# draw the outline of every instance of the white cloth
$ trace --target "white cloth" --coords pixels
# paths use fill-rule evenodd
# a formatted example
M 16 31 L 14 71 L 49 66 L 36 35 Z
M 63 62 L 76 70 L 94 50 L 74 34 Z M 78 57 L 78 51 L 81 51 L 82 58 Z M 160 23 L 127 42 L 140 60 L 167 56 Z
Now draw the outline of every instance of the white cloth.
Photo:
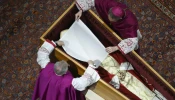
M 76 0 L 76 5 L 79 10 L 83 10 L 83 12 L 86 11 L 95 6 L 95 4 L 94 0 Z
M 66 31 L 60 39 L 60 41 L 63 41 L 65 45 L 64 44 L 63 48 L 67 54 L 68 54 L 76 59 L 80 60 L 81 61 L 87 62 L 89 60 L 99 60 L 101 62 L 107 57 L 108 53 L 107 54 L 106 49 L 103 45 L 91 31 L 80 19 L 79 21 L 75 21 L 68 30 L 69 31 Z
M 155 89 L 154 92 L 156 95 L 153 99 L 154 100 L 167 100 L 160 92 Z
M 132 66 L 129 62 L 124 62 L 120 64 L 120 70 L 134 70 Z
M 72 80 L 72 84 L 75 89 L 81 91 L 83 90 L 88 86 L 98 81 L 100 78 L 99 74 L 92 68 L 96 68 L 94 67 L 96 66 L 90 65 L 89 66 L 84 73 L 80 78 L 75 78 Z M 48 42 L 44 42 L 42 46 L 39 49 L 37 55 L 37 60 L 38 64 L 42 67 L 40 68 L 45 68 L 48 63 L 50 62 L 50 58 L 49 57 L 50 53 L 54 50 L 54 46 Z M 52 42 L 55 44 L 53 41 Z
M 117 89 L 121 88 L 120 87 L 120 83 L 119 79 L 117 75 L 115 75 L 109 83 L 115 87 Z
M 142 39 L 142 36 L 140 30 L 138 28 L 137 33 L 138 40 Z

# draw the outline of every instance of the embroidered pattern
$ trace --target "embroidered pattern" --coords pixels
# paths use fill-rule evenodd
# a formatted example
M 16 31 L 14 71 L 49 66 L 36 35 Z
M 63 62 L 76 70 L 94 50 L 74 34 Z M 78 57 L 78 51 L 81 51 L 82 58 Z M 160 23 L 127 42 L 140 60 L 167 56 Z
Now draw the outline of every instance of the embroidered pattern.
M 118 45 L 118 46 L 120 49 L 122 51 L 126 54 L 131 51 L 135 49 L 135 48 L 138 44 L 138 38 L 127 38 L 129 39 L 122 40 Z
M 93 81 L 92 76 L 88 73 L 84 73 L 84 75 L 82 77 L 86 78 L 88 81 L 88 82 L 93 83 Z
M 75 0 L 78 2 L 76 2 L 79 7 L 84 11 L 86 11 L 90 9 L 90 8 L 95 6 L 94 1 L 95 0 Z
M 49 53 L 49 51 L 44 47 L 40 47 L 39 50 L 40 52 Z

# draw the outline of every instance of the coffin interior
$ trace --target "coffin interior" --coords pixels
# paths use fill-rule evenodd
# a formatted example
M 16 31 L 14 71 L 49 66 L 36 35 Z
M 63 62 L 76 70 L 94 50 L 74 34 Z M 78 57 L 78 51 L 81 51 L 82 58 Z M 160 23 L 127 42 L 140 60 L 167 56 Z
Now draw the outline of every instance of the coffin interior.
M 148 80 L 153 82 L 153 86 L 163 94 L 167 99 L 171 99 L 174 98 L 175 94 L 174 89 L 154 70 L 139 56 L 134 52 L 131 52 L 130 54 L 124 55 L 129 62 L 133 65 L 137 72 L 139 72 L 143 74 Z M 81 19 L 87 26 L 102 43 L 105 47 L 116 45 L 120 42 L 121 39 L 117 36 L 116 35 L 107 25 L 94 15 L 95 14 L 91 11 L 86 11 L 88 12 L 84 12 L 82 17 L 81 18 Z M 45 32 L 41 38 L 40 38 L 42 43 L 47 39 L 56 41 L 57 40 L 60 38 L 60 33 L 61 31 L 69 28 L 75 20 L 75 13 L 79 11 L 78 10 L 74 4 L 74 2 L 64 13 L 64 14 L 57 19 L 49 29 Z M 115 89 L 107 83 L 102 80 L 100 80 L 95 86 L 92 90 L 102 97 L 107 100 L 117 100 L 117 99 L 121 100 L 125 100 L 129 98 L 129 97 L 124 96 L 124 95 Z M 66 54 L 62 48 L 63 47 L 58 47 L 54 52 L 54 54 L 58 60 L 59 59 L 69 61 L 74 64 L 77 67 L 79 75 L 82 75 L 85 70 L 87 63 L 82 62 L 73 58 Z

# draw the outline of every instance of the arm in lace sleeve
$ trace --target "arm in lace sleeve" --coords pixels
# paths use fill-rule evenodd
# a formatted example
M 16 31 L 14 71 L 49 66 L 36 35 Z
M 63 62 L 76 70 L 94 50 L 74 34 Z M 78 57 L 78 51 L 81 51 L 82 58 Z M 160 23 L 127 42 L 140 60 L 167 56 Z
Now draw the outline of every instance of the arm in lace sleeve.
M 50 60 L 49 56 L 51 52 L 52 52 L 56 45 L 53 41 L 47 40 L 46 40 L 39 49 L 37 53 L 37 60 L 38 64 L 42 67 L 40 68 L 45 68 L 46 66 L 50 61 Z
M 89 66 L 84 73 L 80 78 L 75 78 L 72 80 L 72 84 L 75 89 L 81 91 L 85 90 L 87 86 L 89 86 L 98 81 L 100 78 L 99 74 L 91 67 Z
M 83 12 L 88 10 L 95 6 L 94 2 L 95 4 L 95 1 L 93 0 L 76 0 L 76 5 L 78 9 L 83 11 Z
M 118 45 L 119 50 L 123 53 L 126 54 L 130 52 L 135 49 L 138 45 L 138 38 L 136 37 L 134 38 L 128 38 L 121 41 Z

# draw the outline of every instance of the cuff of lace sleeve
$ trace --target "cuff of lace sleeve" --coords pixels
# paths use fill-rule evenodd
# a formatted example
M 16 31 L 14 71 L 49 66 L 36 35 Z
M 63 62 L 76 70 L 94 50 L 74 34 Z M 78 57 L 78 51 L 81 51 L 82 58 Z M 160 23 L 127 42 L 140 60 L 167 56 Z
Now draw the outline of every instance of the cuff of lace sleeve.
M 125 54 L 120 47 L 121 46 L 117 46 L 119 50 L 122 54 Z
M 83 11 L 83 10 L 80 5 L 79 5 L 77 1 L 75 1 L 76 3 L 76 5 L 78 9 Z
M 51 40 L 46 39 L 47 42 L 51 44 L 55 49 L 56 45 L 54 41 L 49 41 Z
M 55 48 L 52 42 L 51 41 L 49 42 L 50 41 L 45 41 L 42 45 L 41 47 L 45 48 L 48 52 L 50 54 L 54 49 Z
M 90 74 L 92 78 L 94 81 L 93 83 L 97 82 L 100 78 L 99 74 L 96 72 L 96 70 L 91 67 L 89 67 L 87 68 L 85 73 L 86 73 Z
M 94 69 L 98 68 L 94 65 L 90 64 L 89 63 L 89 67 L 93 68 Z

